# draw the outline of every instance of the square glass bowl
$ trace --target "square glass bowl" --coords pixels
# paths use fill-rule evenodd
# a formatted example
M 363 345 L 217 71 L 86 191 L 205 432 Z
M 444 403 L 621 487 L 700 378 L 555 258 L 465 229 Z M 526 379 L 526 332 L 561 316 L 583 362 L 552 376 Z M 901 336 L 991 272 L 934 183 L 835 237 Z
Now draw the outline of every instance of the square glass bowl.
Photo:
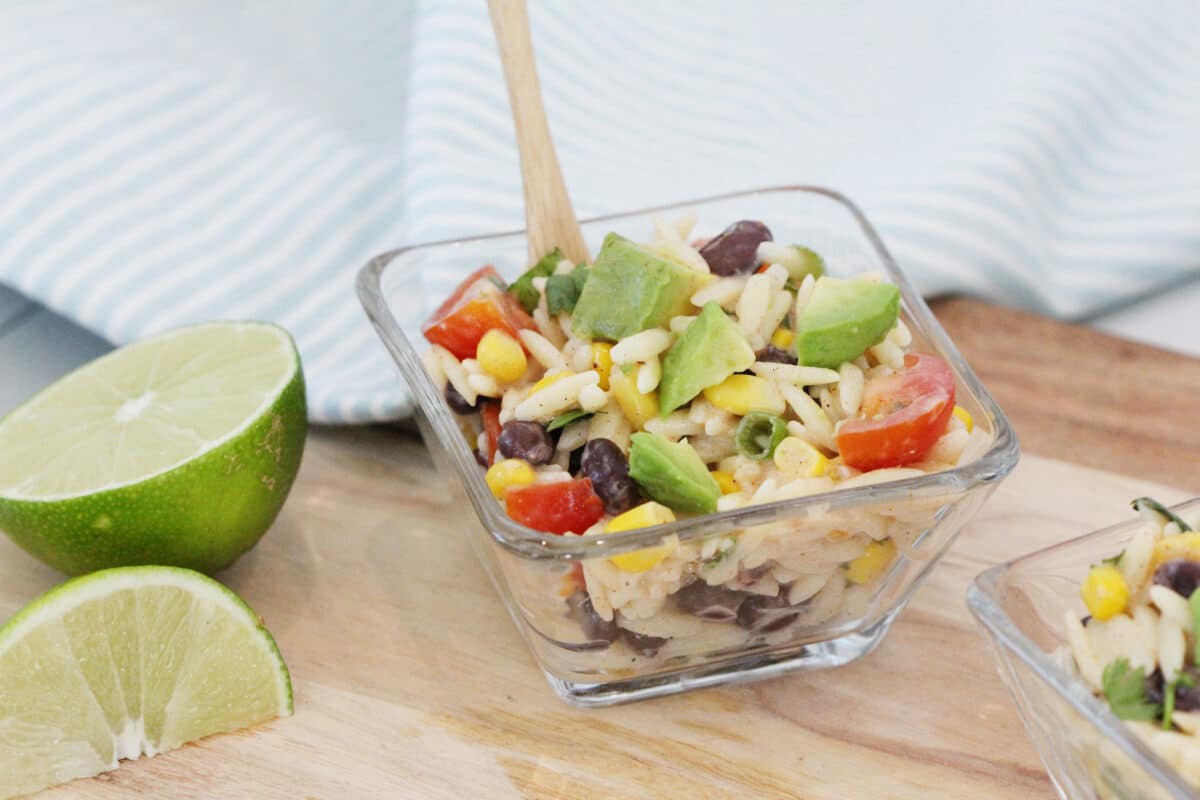
M 1183 800 L 1200 796 L 1200 792 L 1147 746 L 1128 726 L 1112 714 L 1106 704 L 1093 696 L 1088 686 L 1066 666 L 1071 663 L 1063 619 L 1067 611 L 1082 618 L 1087 612 L 1080 597 L 1080 585 L 1091 567 L 1123 550 L 1144 521 L 1134 519 L 1025 556 L 982 573 L 968 589 L 968 606 L 989 635 L 1002 678 L 1010 689 L 1025 727 L 1063 800 Z M 1184 518 L 1200 518 L 1200 498 L 1174 508 Z
M 419 353 L 427 348 L 418 327 L 464 277 L 484 264 L 492 264 L 510 281 L 529 265 L 524 232 L 477 237 L 399 249 L 374 258 L 358 274 L 360 299 L 415 397 L 417 423 L 454 500 L 464 504 L 460 524 L 555 692 L 575 705 L 602 705 L 798 670 L 839 666 L 866 654 L 878 644 L 917 586 L 1018 458 L 1018 445 L 1008 422 L 858 210 L 840 194 L 816 187 L 778 187 L 727 195 L 584 221 L 581 228 L 593 253 L 610 230 L 645 242 L 656 218 L 695 212 L 697 235 L 714 235 L 736 219 L 758 219 L 769 225 L 777 241 L 804 243 L 822 255 L 833 276 L 878 271 L 902 290 L 902 314 L 914 336 L 914 349 L 937 353 L 950 364 L 956 376 L 958 401 L 991 436 L 991 445 L 974 461 L 943 472 L 727 511 L 650 528 L 599 536 L 557 536 L 529 529 L 511 520 L 489 491 L 460 423 L 424 370 Z M 894 540 L 898 555 L 870 584 L 849 586 L 832 578 L 817 595 L 787 608 L 756 608 L 753 616 L 712 620 L 681 612 L 675 593 L 692 574 L 665 576 L 665 568 L 616 576 L 624 583 L 614 590 L 637 597 L 638 614 L 620 618 L 620 630 L 596 613 L 601 604 L 580 584 L 580 562 L 613 575 L 609 557 L 664 543 L 741 579 L 742 570 L 763 569 L 761 546 L 786 551 L 794 563 L 813 553 L 813 564 L 837 570 L 839 541 Z M 742 557 L 751 542 L 760 545 L 759 554 Z

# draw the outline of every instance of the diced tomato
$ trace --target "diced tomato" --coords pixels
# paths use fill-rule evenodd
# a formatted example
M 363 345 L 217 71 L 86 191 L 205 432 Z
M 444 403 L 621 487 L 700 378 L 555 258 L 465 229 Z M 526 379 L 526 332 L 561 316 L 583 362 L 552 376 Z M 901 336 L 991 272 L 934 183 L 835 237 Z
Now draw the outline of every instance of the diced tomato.
M 568 532 L 581 533 L 597 522 L 604 514 L 604 503 L 594 492 L 590 479 L 580 478 L 575 480 L 533 485 L 509 489 L 505 497 L 507 511 L 510 517 L 519 523 L 534 529 L 555 534 L 562 534 Z
M 445 347 L 459 359 L 474 358 L 478 342 L 489 329 L 500 329 L 516 338 L 517 330 L 534 328 L 535 324 L 516 298 L 504 291 L 502 279 L 493 266 L 486 266 L 469 275 L 423 325 L 422 332 L 429 342 Z
M 862 471 L 899 466 L 920 460 L 933 446 L 946 429 L 955 405 L 955 385 L 952 370 L 941 358 L 927 354 L 910 354 L 905 357 L 905 370 L 870 382 L 864 391 L 863 409 L 866 418 L 847 421 L 841 426 L 837 439 L 843 462 Z
M 493 400 L 482 400 L 480 410 L 488 447 L 487 460 L 488 465 L 493 464 L 498 447 L 498 441 L 502 428 L 499 420 L 500 408 L 500 403 Z

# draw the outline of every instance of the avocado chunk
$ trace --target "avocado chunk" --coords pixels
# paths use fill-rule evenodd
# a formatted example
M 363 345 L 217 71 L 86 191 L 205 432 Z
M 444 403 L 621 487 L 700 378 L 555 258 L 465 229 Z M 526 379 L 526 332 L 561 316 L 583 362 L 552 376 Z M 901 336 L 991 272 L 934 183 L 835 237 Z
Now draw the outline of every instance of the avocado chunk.
M 716 510 L 716 505 L 720 492 L 719 486 L 694 449 L 685 442 L 674 443 L 659 434 L 639 432 L 632 435 L 629 462 L 629 474 L 647 496 L 677 511 L 693 513 L 710 513 Z
M 816 282 L 810 300 L 803 310 L 795 332 L 796 354 L 801 365 L 834 368 L 858 357 L 868 348 L 881 342 L 895 324 L 898 316 L 900 292 L 894 285 L 858 279 L 840 279 L 821 277 Z
M 755 354 L 741 330 L 724 312 L 716 302 L 709 302 L 703 308 L 700 314 L 685 330 L 667 353 L 663 361 L 659 392 L 660 412 L 663 417 L 693 399 L 704 389 L 721 383 L 731 375 L 749 368 L 755 362 Z
M 686 266 L 664 258 L 642 246 L 611 232 L 605 239 L 575 304 L 572 319 L 572 331 L 581 338 L 619 340 L 629 335 L 654 327 L 666 327 L 672 317 L 687 313 L 696 273 Z

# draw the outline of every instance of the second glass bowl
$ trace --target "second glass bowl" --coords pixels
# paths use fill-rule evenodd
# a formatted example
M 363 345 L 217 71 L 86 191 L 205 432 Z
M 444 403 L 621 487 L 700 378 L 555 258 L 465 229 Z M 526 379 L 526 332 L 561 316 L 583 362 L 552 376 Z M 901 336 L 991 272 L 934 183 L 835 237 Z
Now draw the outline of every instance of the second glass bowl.
M 1091 568 L 1125 549 L 1136 532 L 1145 524 L 1143 519 L 1134 519 L 1025 556 L 982 573 L 968 590 L 968 606 L 989 635 L 1002 678 L 1010 689 L 1027 730 L 1063 800 L 1189 800 L 1200 793 L 1143 742 L 1094 695 L 1086 684 L 1063 665 L 1069 648 L 1062 618 L 1069 612 L 1081 618 L 1087 612 L 1080 597 L 1080 586 Z M 1200 498 L 1174 508 L 1175 513 L 1200 521 Z

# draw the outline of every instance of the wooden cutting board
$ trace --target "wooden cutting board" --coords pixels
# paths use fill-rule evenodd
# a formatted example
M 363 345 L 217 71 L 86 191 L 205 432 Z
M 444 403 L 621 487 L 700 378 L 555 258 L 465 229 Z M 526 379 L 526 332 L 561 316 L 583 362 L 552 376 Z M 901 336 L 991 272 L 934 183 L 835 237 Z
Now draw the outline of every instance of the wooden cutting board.
M 314 431 L 296 489 L 276 525 L 256 550 L 220 576 L 263 616 L 292 667 L 297 714 L 247 733 L 222 736 L 45 793 L 46 798 L 170 797 L 175 798 L 659 798 L 954 798 L 1052 798 L 1053 792 L 962 599 L 970 578 L 996 561 L 1129 517 L 1128 498 L 1149 492 L 1171 502 L 1200 491 L 1200 427 L 1179 421 L 1200 419 L 1200 362 L 1028 316 L 958 299 L 937 308 L 956 340 L 1015 421 L 1027 455 L 926 583 L 878 651 L 849 667 L 593 711 L 574 710 L 553 697 L 455 525 L 465 511 L 447 505 L 424 449 L 409 431 L 386 428 Z M 62 578 L 5 542 L 0 542 L 0 619 Z

